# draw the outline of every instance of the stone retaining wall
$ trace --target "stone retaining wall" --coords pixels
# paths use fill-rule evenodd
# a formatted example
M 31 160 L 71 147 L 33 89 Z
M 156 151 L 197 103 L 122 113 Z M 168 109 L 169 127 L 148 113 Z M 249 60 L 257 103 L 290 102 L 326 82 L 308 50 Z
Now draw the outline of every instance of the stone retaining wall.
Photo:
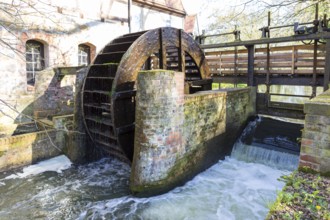
M 135 140 L 130 187 L 133 192 L 143 196 L 161 193 L 185 182 L 212 165 L 222 158 L 230 153 L 234 142 L 241 132 L 249 117 L 255 114 L 255 89 L 251 88 L 201 92 L 195 94 L 184 96 L 184 73 L 162 70 L 151 71 L 140 72 L 137 80 L 136 115 Z
M 31 164 L 41 160 L 46 159 L 62 154 L 65 144 L 64 133 L 63 131 L 49 130 L 47 131 L 43 131 L 25 134 L 8 137 L 0 138 L 0 172 L 5 171 L 22 166 Z
M 300 161 L 299 167 L 303 167 L 306 166 L 318 172 L 330 174 L 330 90 L 323 93 L 309 101 L 305 103 L 304 108 L 304 112 L 306 113 L 305 120 L 304 130 L 303 131 L 301 144 Z

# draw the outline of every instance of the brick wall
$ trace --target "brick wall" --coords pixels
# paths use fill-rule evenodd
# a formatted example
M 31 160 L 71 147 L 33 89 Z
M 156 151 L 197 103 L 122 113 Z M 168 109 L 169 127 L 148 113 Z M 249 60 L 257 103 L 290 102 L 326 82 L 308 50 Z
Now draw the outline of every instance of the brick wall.
M 306 114 L 305 119 L 305 123 L 302 138 L 301 144 L 300 161 L 299 167 L 303 167 L 306 166 L 318 172 L 325 173 L 330 173 L 330 89 L 320 95 L 305 103 L 304 107 L 304 111 Z
M 134 157 L 133 161 L 132 172 L 135 173 L 134 180 L 137 184 L 147 184 L 150 180 L 155 181 L 166 178 L 167 172 L 174 164 L 177 158 L 182 156 L 184 152 L 183 137 L 183 130 L 184 114 L 183 109 L 184 87 L 184 74 L 171 71 L 162 71 L 148 71 L 139 73 L 137 85 L 138 88 L 136 106 L 135 147 L 135 151 L 138 152 Z M 154 164 L 152 166 L 150 162 Z
M 132 191 L 141 195 L 149 195 L 164 192 L 184 182 L 230 153 L 233 143 L 239 135 L 249 117 L 255 114 L 255 89 L 250 88 L 221 91 L 210 91 L 184 96 L 184 74 L 162 70 L 139 72 L 137 86 L 135 141 L 130 187 Z

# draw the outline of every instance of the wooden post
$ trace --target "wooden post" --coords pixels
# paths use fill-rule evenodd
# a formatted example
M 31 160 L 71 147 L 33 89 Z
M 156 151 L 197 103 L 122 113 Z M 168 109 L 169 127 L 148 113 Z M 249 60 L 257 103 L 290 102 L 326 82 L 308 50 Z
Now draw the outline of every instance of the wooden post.
M 182 30 L 180 29 L 178 34 L 179 38 L 179 42 L 178 55 L 178 62 L 179 60 L 178 67 L 179 71 L 185 73 L 185 53 L 183 49 L 182 40 Z
M 317 82 L 317 75 L 316 77 L 317 71 L 317 54 L 318 46 L 317 44 L 318 42 L 315 38 L 314 42 L 314 46 L 313 63 L 313 71 L 312 88 L 312 97 L 314 97 L 316 96 Z M 318 20 L 318 15 L 319 5 L 317 2 L 315 5 L 315 20 Z M 318 27 L 314 26 L 316 32 L 317 29 L 317 28 Z
M 219 55 L 219 66 L 220 64 L 219 71 L 220 76 L 222 73 L 222 54 L 220 50 Z M 220 88 L 220 87 L 219 86 L 219 88 Z
M 270 45 L 268 42 L 267 47 L 267 54 L 266 76 L 266 98 L 265 102 L 268 104 L 270 100 Z M 268 13 L 268 27 L 267 25 L 268 31 L 268 38 L 270 38 L 270 30 L 271 14 L 269 10 Z
M 267 53 L 266 68 L 266 92 L 268 96 L 270 89 L 270 44 L 267 44 Z
M 317 52 L 318 48 L 317 44 L 317 40 L 314 40 L 314 44 L 313 59 L 313 70 L 312 87 L 312 97 L 315 97 L 316 96 L 317 80 Z
M 296 48 L 294 45 L 292 48 L 292 52 L 291 63 L 292 61 L 291 66 L 291 74 L 293 75 L 295 74 L 295 70 L 296 56 Z
M 161 27 L 159 30 L 159 42 L 160 46 L 159 55 L 159 68 L 162 69 L 167 69 L 167 64 L 166 49 L 166 45 L 163 38 L 163 33 L 162 33 L 163 31 Z
M 330 72 L 330 40 L 327 40 L 326 43 L 326 47 L 325 52 L 326 50 L 325 64 L 324 81 L 324 86 L 323 84 L 324 91 L 328 90 L 329 88 Z
M 234 77 L 235 75 L 234 88 L 238 87 L 237 86 L 237 82 L 238 68 L 238 52 L 237 47 L 235 47 L 234 62 Z
M 254 62 L 255 46 L 253 45 L 246 45 L 246 47 L 248 50 L 248 66 L 247 81 L 247 85 L 250 86 L 256 86 L 254 74 Z

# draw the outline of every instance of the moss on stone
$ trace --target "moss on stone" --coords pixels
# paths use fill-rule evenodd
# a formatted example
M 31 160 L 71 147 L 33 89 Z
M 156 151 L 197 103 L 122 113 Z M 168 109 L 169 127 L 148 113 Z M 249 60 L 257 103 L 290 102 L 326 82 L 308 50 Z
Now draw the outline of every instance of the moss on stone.
M 330 177 L 330 171 L 328 172 L 318 172 L 314 170 L 309 167 L 305 166 L 301 167 L 300 167 L 297 169 L 301 172 L 310 174 L 319 175 L 327 177 Z
M 159 181 L 148 184 L 135 185 L 131 184 L 130 187 L 131 191 L 138 196 L 147 196 L 164 193 L 173 188 L 184 183 L 187 179 L 191 178 L 197 171 L 201 171 L 203 168 L 201 162 L 204 157 L 206 152 L 206 145 L 199 147 L 187 154 L 177 161 L 173 167 L 169 171 L 166 177 Z M 133 183 L 132 178 L 130 183 Z
M 0 151 L 0 156 L 1 158 L 4 154 L 5 156 L 6 151 Z
M 153 73 L 154 74 L 162 72 L 173 73 L 177 72 L 172 70 L 157 69 L 152 69 L 154 70 L 143 70 L 139 71 L 139 74 Z
M 120 63 L 111 62 L 107 62 L 109 63 L 104 63 L 100 65 L 114 65 L 118 66 L 119 64 Z M 98 63 L 98 65 L 99 65 L 99 64 Z

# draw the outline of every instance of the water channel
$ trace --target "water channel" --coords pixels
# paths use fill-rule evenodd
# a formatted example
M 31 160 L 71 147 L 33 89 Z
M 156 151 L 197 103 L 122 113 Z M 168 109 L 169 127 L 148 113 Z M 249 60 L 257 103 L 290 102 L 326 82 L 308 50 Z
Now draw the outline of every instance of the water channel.
M 148 219 L 152 220 L 175 219 L 203 219 L 207 220 L 218 219 L 222 220 L 241 219 L 247 220 L 264 219 L 268 212 L 269 205 L 275 200 L 277 193 L 285 184 L 277 179 L 281 176 L 288 174 L 298 166 L 298 156 L 291 153 L 275 151 L 259 146 L 255 146 L 253 141 L 243 141 L 250 135 L 255 135 L 255 128 L 264 122 L 259 118 L 248 125 L 241 137 L 234 146 L 232 154 L 197 176 L 183 186 L 177 188 L 165 194 L 148 198 L 137 198 L 131 195 L 128 190 L 130 167 L 124 163 L 114 159 L 106 158 L 89 164 L 76 166 L 71 164 L 67 158 L 62 156 L 27 167 L 15 173 L 5 173 L 0 175 L 0 219 Z M 263 138 L 267 141 L 280 139 L 284 143 L 291 142 L 287 137 L 272 135 Z

